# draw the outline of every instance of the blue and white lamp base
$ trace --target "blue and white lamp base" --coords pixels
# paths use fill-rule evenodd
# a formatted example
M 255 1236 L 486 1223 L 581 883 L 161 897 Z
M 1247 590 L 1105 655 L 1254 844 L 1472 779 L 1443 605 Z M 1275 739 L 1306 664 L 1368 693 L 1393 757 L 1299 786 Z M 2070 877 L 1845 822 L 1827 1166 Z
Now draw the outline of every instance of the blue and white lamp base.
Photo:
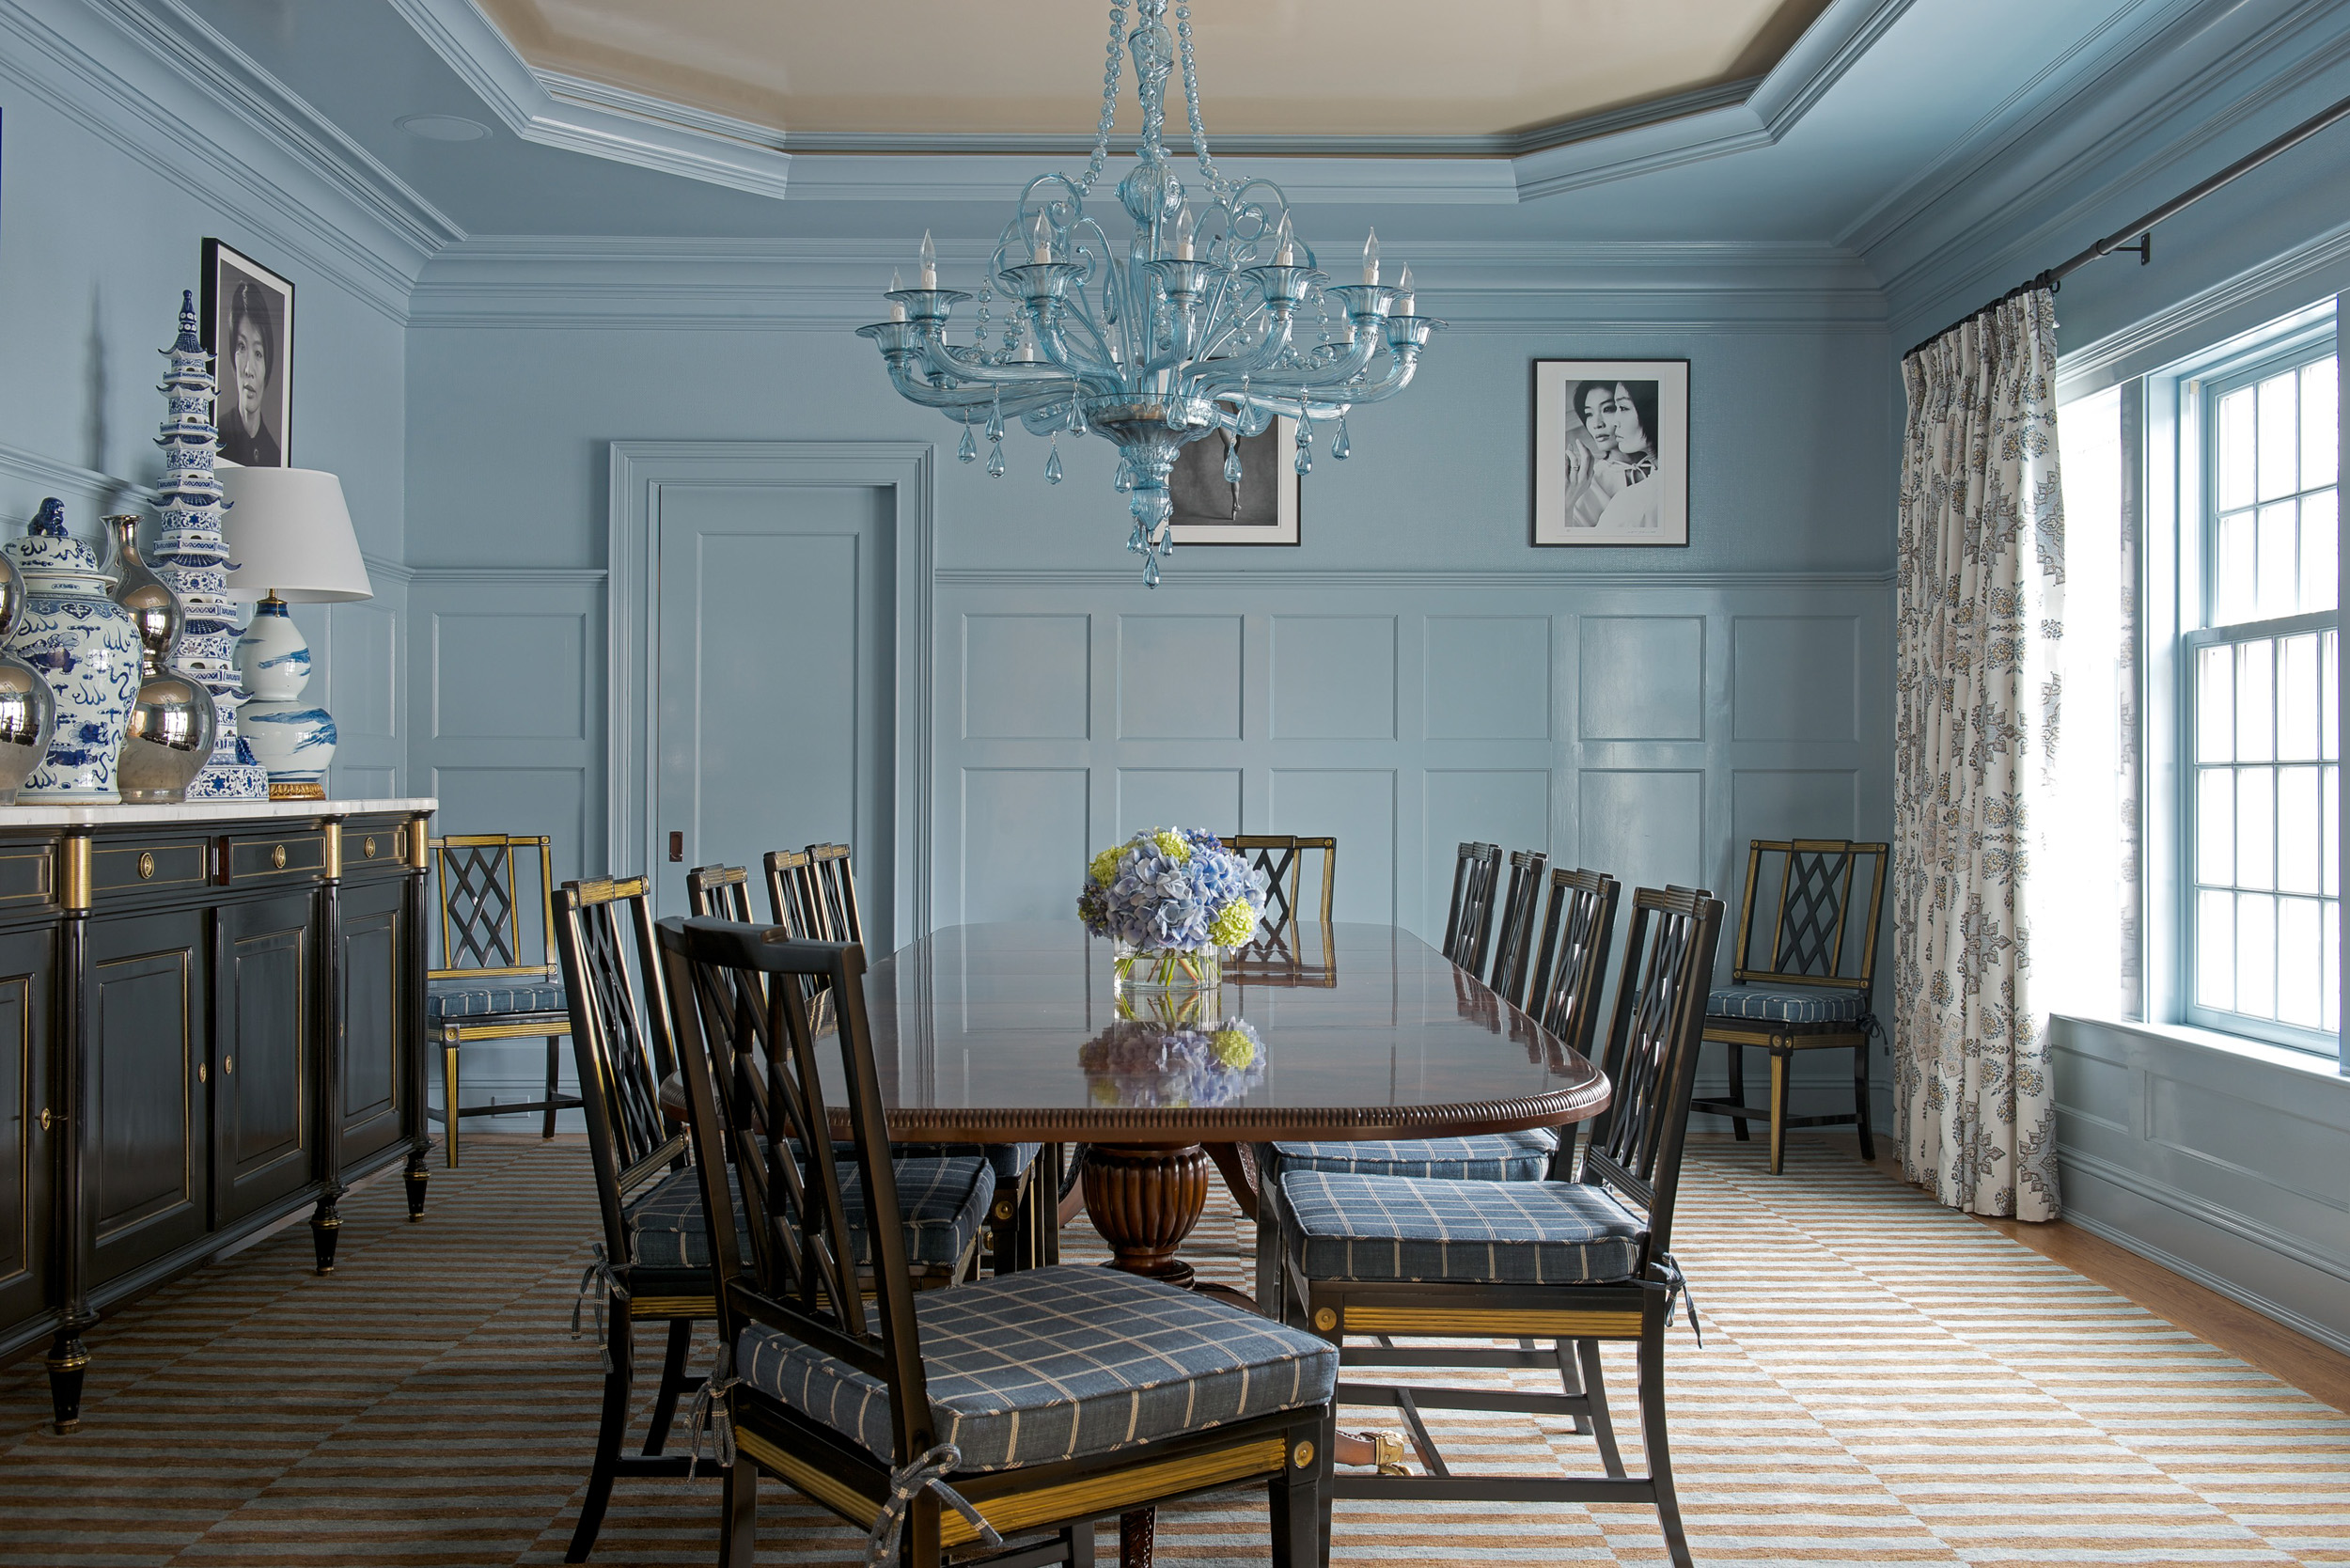
M 237 647 L 237 664 L 252 698 L 238 711 L 243 739 L 268 776 L 271 799 L 324 799 L 326 771 L 335 751 L 338 734 L 325 708 L 301 699 L 310 673 L 310 653 L 306 640 L 290 617 L 286 604 L 273 596 L 261 602 Z

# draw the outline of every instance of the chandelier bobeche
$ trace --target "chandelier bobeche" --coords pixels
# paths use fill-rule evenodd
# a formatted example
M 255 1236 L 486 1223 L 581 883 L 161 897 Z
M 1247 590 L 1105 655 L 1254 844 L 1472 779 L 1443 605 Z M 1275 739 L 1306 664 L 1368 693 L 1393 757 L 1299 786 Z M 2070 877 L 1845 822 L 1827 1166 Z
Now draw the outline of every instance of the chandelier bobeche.
M 1135 227 L 1122 255 L 1084 206 L 1104 166 L 1122 68 L 1121 45 L 1126 0 L 1113 0 L 1101 121 L 1086 172 L 1073 178 L 1049 173 L 1030 181 L 1006 225 L 979 291 L 976 339 L 965 346 L 947 341 L 953 306 L 974 297 L 939 287 L 933 243 L 926 233 L 916 288 L 901 288 L 896 276 L 887 294 L 890 319 L 858 330 L 877 342 L 895 385 L 904 397 L 965 426 L 959 450 L 963 462 L 976 461 L 981 428 L 991 447 L 988 472 L 1005 471 L 1002 447 L 1007 418 L 1051 441 L 1044 471 L 1053 484 L 1061 480 L 1058 434 L 1104 434 L 1121 453 L 1116 485 L 1132 495 L 1129 549 L 1143 556 L 1145 585 L 1157 586 L 1161 558 L 1171 550 L 1168 477 L 1182 447 L 1223 430 L 1238 437 L 1261 435 L 1277 415 L 1296 418 L 1295 471 L 1309 471 L 1316 423 L 1336 423 L 1330 454 L 1342 461 L 1351 449 L 1345 421 L 1351 407 L 1392 397 L 1410 383 L 1432 330 L 1444 323 L 1418 314 L 1407 265 L 1394 284 L 1382 282 L 1375 231 L 1364 245 L 1360 282 L 1334 284 L 1293 231 L 1286 196 L 1272 181 L 1226 177 L 1209 155 L 1199 106 L 1187 4 L 1175 5 L 1175 34 L 1166 28 L 1167 0 L 1136 0 L 1136 24 L 1122 42 L 1132 53 L 1143 118 L 1136 163 L 1116 194 Z M 1205 185 L 1197 214 L 1162 146 L 1166 88 L 1179 56 L 1194 152 Z M 1225 479 L 1242 477 L 1237 439 L 1226 456 Z M 999 296 L 1012 307 L 999 326 L 991 324 L 991 305 Z

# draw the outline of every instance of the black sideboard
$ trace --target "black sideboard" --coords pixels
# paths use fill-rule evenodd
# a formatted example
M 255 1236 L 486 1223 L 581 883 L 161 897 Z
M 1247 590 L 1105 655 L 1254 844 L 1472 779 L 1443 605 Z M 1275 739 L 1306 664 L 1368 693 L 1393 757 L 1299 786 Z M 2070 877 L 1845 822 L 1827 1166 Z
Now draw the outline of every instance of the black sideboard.
M 333 1271 L 341 1196 L 356 1179 L 404 1157 L 410 1218 L 421 1217 L 427 1183 L 424 1044 L 426 844 L 431 798 L 107 808 L 0 807 L 0 1363 L 44 1346 L 58 1432 L 74 1430 L 90 1357 L 82 1336 L 104 1312 L 307 1207 L 319 1273 Z

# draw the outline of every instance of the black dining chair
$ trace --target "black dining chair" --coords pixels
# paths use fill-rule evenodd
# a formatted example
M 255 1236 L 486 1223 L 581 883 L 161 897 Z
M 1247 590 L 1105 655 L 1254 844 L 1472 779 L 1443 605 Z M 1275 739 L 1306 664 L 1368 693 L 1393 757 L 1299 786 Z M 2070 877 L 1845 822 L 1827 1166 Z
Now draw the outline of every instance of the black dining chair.
M 1510 855 L 1511 869 L 1506 896 L 1502 902 L 1493 960 L 1491 990 L 1513 1006 L 1523 1006 L 1534 962 L 1536 917 L 1541 902 L 1547 855 L 1538 851 L 1516 851 Z
M 1341 1381 L 1337 1403 L 1392 1405 L 1403 1418 L 1426 1475 L 1334 1475 L 1330 1495 L 1397 1501 L 1638 1502 L 1656 1507 L 1672 1562 L 1691 1568 L 1670 1466 L 1664 1383 L 1664 1335 L 1685 1282 L 1669 1247 L 1698 1049 L 1723 909 L 1711 897 L 1637 890 L 1605 1062 L 1613 1095 L 1574 1177 L 1529 1183 L 1409 1179 L 1294 1168 L 1278 1177 L 1285 1230 L 1275 1310 L 1341 1348 L 1341 1368 L 1520 1365 L 1526 1351 L 1423 1343 L 1535 1335 L 1575 1349 L 1586 1393 Z M 1509 1476 L 1451 1471 L 1419 1413 L 1428 1407 L 1582 1417 L 1591 1425 L 1605 1475 L 1561 1478 L 1545 1441 L 1536 1436 L 1537 1471 Z M 1615 1441 L 1597 1341 L 1635 1342 L 1647 1475 L 1627 1475 Z
M 1270 1507 L 1272 1560 L 1282 1568 L 1308 1568 L 1325 1560 L 1329 1399 L 1337 1355 L 1312 1336 L 1201 1294 L 1102 1267 L 1041 1267 L 918 1296 L 906 1287 L 897 1233 L 876 1230 L 869 1261 L 846 1233 L 852 1183 L 886 1207 L 894 1193 L 881 1086 L 867 1019 L 861 947 L 795 941 L 776 928 L 672 918 L 659 927 L 705 1206 L 740 1216 L 713 1230 L 722 1354 L 710 1387 L 726 1480 L 721 1568 L 750 1568 L 756 1554 L 756 1489 L 764 1473 L 870 1533 L 867 1560 L 938 1568 L 948 1555 L 1012 1547 L 1003 1563 L 1093 1562 L 1093 1520 L 1107 1513 L 1145 1515 L 1162 1502 L 1238 1483 L 1264 1487 Z M 800 981 L 816 981 L 836 998 L 837 1095 L 828 1096 Z
M 1483 978 L 1493 918 L 1500 853 L 1498 845 L 1471 841 L 1457 846 L 1455 872 L 1441 950 L 1445 957 L 1471 975 Z

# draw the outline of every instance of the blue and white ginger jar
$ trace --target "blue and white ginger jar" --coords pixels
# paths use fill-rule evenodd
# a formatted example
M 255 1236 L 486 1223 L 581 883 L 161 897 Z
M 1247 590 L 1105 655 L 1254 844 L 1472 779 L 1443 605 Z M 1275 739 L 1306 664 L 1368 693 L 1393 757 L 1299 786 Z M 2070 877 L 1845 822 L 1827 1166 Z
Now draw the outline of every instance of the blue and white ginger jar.
M 55 698 L 55 725 L 46 756 L 19 792 L 20 801 L 68 804 L 117 804 L 116 771 L 130 712 L 141 677 L 141 647 L 132 617 L 109 596 L 111 585 L 91 547 L 67 533 L 62 502 L 53 497 L 43 501 L 25 537 L 4 545 L 24 581 L 26 604 L 7 650 L 39 670 Z

